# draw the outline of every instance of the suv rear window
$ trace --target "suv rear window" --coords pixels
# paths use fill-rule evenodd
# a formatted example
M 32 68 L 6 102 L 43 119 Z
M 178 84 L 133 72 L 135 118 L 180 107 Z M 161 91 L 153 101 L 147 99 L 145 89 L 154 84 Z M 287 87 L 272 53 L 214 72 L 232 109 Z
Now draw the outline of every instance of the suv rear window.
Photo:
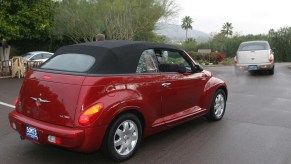
M 51 59 L 42 65 L 40 68 L 53 70 L 62 71 L 76 72 L 81 73 L 86 72 L 92 67 L 95 62 L 95 58 L 91 56 L 83 54 L 68 53 L 68 54 L 57 55 L 57 56 Z
M 248 43 L 244 44 L 241 44 L 239 48 L 239 51 L 247 51 L 262 50 L 269 50 L 270 48 L 268 44 L 266 43 Z

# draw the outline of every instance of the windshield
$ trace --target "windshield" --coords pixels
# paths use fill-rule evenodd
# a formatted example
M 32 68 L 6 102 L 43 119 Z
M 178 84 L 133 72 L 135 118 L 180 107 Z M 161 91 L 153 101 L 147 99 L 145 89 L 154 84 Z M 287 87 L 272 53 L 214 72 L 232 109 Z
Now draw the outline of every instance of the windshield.
M 270 48 L 268 44 L 267 43 L 263 43 L 255 42 L 253 43 L 242 43 L 240 46 L 238 51 L 248 51 L 263 50 L 269 50 Z

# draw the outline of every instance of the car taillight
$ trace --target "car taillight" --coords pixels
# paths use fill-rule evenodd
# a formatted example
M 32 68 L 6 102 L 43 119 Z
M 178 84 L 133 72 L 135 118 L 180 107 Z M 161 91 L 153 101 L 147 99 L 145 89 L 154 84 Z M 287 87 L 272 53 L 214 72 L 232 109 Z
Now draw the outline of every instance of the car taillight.
M 48 142 L 53 143 L 59 145 L 61 144 L 61 138 L 51 135 L 48 135 Z
M 99 103 L 91 107 L 86 110 L 82 114 L 79 118 L 79 120 L 78 120 L 81 125 L 86 125 L 90 123 L 99 117 L 101 113 L 102 107 L 103 109 L 103 104 L 101 103 Z
M 14 101 L 14 106 L 17 106 L 19 100 L 18 96 Z
M 271 56 L 273 55 L 269 56 L 269 61 L 270 63 L 273 62 L 273 56 Z
M 234 59 L 234 63 L 237 64 L 237 59 L 235 55 Z

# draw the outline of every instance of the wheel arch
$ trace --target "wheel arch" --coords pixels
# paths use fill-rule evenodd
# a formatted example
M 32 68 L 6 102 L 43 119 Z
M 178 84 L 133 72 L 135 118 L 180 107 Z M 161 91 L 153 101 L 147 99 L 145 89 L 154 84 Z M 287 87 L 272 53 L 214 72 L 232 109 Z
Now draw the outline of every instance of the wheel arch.
M 143 133 L 145 128 L 146 122 L 143 114 L 138 110 L 133 108 L 128 108 L 130 109 L 126 109 L 121 111 L 112 118 L 107 128 L 107 132 L 108 130 L 112 125 L 115 120 L 122 115 L 129 113 L 133 114 L 138 117 L 138 118 L 140 121 L 142 128 L 142 135 Z
M 226 87 L 227 86 L 221 85 L 223 86 L 219 86 L 216 91 L 220 89 L 224 91 L 226 96 L 226 101 L 228 97 L 228 91 Z
M 136 151 L 136 148 L 135 151 L 131 152 L 132 154 L 129 156 L 124 158 L 119 156 L 116 156 L 116 153 L 113 153 L 113 151 L 108 143 L 109 141 L 110 143 L 110 138 L 113 136 L 110 136 L 111 127 L 116 125 L 114 125 L 115 120 L 117 120 L 121 117 L 126 114 L 132 114 L 137 117 L 140 121 L 141 127 L 141 131 L 140 135 L 142 139 L 143 135 L 143 134 L 145 122 L 144 118 L 141 112 L 136 109 L 132 108 L 129 108 L 129 109 L 121 111 L 121 112 L 117 114 L 111 119 L 109 124 L 106 129 L 104 137 L 102 140 L 101 150 L 104 154 L 118 162 L 125 160 L 131 157 Z M 138 146 L 141 140 L 141 138 L 137 144 L 137 146 Z

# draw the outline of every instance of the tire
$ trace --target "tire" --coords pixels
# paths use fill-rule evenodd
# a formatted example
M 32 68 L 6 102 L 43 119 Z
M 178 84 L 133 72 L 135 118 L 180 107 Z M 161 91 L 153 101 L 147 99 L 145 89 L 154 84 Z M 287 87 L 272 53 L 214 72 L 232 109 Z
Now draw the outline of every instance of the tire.
M 274 65 L 273 68 L 271 70 L 270 69 L 268 73 L 270 74 L 268 75 L 273 75 L 274 73 Z
M 221 89 L 220 89 L 218 90 L 217 90 L 213 98 L 212 104 L 209 111 L 207 116 L 208 120 L 212 121 L 216 121 L 221 120 L 224 115 L 226 106 L 226 96 L 225 92 Z
M 101 149 L 103 153 L 112 159 L 118 162 L 120 162 L 128 159 L 132 157 L 136 152 L 139 145 L 141 141 L 142 133 L 142 127 L 140 121 L 136 115 L 129 113 L 127 113 L 120 116 L 116 119 L 114 121 L 108 129 L 103 142 L 102 147 Z

